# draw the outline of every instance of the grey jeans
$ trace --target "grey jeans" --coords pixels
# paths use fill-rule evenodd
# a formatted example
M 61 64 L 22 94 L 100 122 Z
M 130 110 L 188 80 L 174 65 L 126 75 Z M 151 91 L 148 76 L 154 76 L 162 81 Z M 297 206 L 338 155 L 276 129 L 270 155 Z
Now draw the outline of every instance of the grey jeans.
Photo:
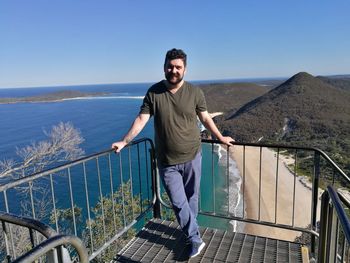
M 192 243 L 194 242 L 198 243 L 202 242 L 199 231 L 196 217 L 198 213 L 198 199 L 200 187 L 201 171 L 201 165 L 202 155 L 200 150 L 193 160 L 180 164 L 166 166 L 158 165 L 159 173 L 166 191 L 169 197 L 179 224 L 181 228 L 187 237 Z

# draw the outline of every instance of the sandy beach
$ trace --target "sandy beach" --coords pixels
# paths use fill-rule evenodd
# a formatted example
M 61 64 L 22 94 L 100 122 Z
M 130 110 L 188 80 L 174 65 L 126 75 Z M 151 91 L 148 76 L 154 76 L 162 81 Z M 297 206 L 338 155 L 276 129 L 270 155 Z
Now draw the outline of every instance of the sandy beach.
M 237 163 L 237 167 L 240 172 L 242 179 L 241 193 L 243 194 L 245 211 L 247 218 L 270 222 L 276 222 L 282 224 L 292 225 L 304 227 L 311 223 L 311 188 L 303 183 L 289 171 L 285 164 L 288 160 L 280 154 L 277 167 L 277 153 L 267 148 L 262 148 L 261 155 L 261 168 L 260 165 L 260 147 L 245 147 L 245 168 L 243 165 L 243 146 L 234 146 L 231 151 L 231 156 Z M 291 231 L 253 224 L 246 224 L 244 232 L 251 234 L 292 241 L 302 233 Z M 293 213 L 293 199 L 295 199 L 294 214 Z M 276 175 L 278 170 L 278 177 Z

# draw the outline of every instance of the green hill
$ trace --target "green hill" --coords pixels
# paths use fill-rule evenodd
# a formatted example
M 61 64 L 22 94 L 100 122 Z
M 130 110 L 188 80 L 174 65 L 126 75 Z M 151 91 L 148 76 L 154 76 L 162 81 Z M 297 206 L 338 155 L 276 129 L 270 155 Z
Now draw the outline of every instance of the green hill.
M 350 76 L 347 75 L 342 77 L 341 76 L 327 77 L 319 76 L 316 78 L 318 78 L 324 82 L 336 87 L 346 90 L 350 91 Z
M 309 146 L 317 147 L 324 150 L 329 154 L 349 172 L 350 168 L 350 89 L 347 89 L 344 80 L 337 79 L 338 85 L 332 85 L 335 80 L 326 81 L 322 78 L 317 78 L 305 72 L 302 72 L 295 75 L 277 87 L 254 99 L 246 103 L 236 111 L 236 104 L 229 110 L 225 110 L 226 114 L 216 119 L 218 126 L 225 134 L 229 134 L 238 141 L 249 142 L 279 142 L 286 144 Z M 233 101 L 235 97 L 229 98 Z M 216 98 L 212 94 L 211 98 Z
M 229 116 L 225 122 L 225 127 L 233 127 L 233 135 L 240 140 L 256 141 L 262 137 L 266 140 L 283 141 L 298 141 L 303 142 L 315 137 L 324 138 L 340 135 L 344 132 L 344 128 L 350 127 L 350 104 L 348 103 L 350 99 L 350 92 L 330 85 L 314 77 L 307 73 L 298 73 L 279 86 L 260 97 L 253 100 L 246 104 L 233 114 Z
M 212 84 L 198 85 L 203 91 L 206 97 L 207 105 L 209 112 L 234 112 L 245 104 L 254 99 L 264 94 L 271 89 L 270 86 L 264 86 L 251 83 L 216 83 Z

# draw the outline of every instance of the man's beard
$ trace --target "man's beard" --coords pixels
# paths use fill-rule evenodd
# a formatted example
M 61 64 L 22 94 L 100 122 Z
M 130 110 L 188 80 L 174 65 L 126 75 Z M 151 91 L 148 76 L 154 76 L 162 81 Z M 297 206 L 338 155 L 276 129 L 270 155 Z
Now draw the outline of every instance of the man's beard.
M 179 74 L 174 74 L 170 72 L 168 73 L 166 73 L 165 76 L 167 80 L 170 84 L 175 85 L 179 84 L 183 79 L 183 78 L 184 77 Z M 174 80 L 171 79 L 175 76 L 177 78 Z

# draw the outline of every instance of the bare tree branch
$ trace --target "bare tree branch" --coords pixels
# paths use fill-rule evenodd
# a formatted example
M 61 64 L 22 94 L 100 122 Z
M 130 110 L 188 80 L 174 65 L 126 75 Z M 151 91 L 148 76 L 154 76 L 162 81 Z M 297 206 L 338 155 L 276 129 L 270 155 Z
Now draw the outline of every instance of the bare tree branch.
M 0 161 L 0 179 L 7 181 L 27 176 L 59 164 L 63 162 L 73 160 L 82 156 L 85 152 L 79 146 L 84 140 L 81 136 L 80 132 L 70 123 L 61 123 L 53 127 L 49 132 L 43 131 L 48 139 L 37 142 L 33 142 L 29 145 L 21 148 L 17 148 L 16 153 L 19 158 L 13 159 L 7 159 Z M 24 197 L 31 193 L 31 198 L 35 199 L 32 203 L 29 198 L 22 198 L 19 205 L 23 215 L 34 217 L 39 220 L 47 219 L 50 215 L 50 205 L 47 201 L 49 198 L 49 190 L 42 185 L 30 182 L 28 185 L 17 187 L 16 190 L 23 194 Z M 28 228 L 13 225 L 11 231 L 14 241 L 17 255 L 23 254 L 31 248 Z M 0 235 L 0 251 L 4 251 L 5 245 L 4 235 Z M 43 236 L 39 235 L 39 242 L 43 240 Z M 36 210 L 34 215 L 32 210 Z
M 80 131 L 74 128 L 74 126 L 70 123 L 64 123 L 60 122 L 59 124 L 52 127 L 51 131 L 48 132 L 44 131 L 45 135 L 47 136 L 47 140 L 40 141 L 36 143 L 34 142 L 30 145 L 21 148 L 17 148 L 16 153 L 19 158 L 18 162 L 12 159 L 0 161 L 0 178 L 9 177 L 15 179 L 23 177 L 50 167 L 51 165 L 60 163 L 62 162 L 76 159 L 82 156 L 84 152 L 79 146 L 84 140 L 81 136 Z

